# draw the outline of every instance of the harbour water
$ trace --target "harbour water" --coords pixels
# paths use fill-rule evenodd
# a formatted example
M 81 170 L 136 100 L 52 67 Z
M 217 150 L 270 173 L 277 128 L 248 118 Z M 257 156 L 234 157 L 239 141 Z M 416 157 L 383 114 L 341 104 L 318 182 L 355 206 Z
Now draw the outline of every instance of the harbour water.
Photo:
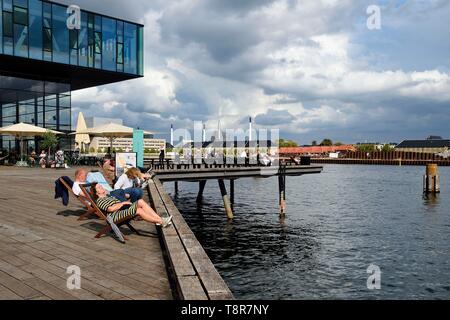
M 282 221 L 278 214 L 277 178 L 259 179 L 240 179 L 235 182 L 234 220 L 227 223 L 217 181 L 208 181 L 202 206 L 198 207 L 195 201 L 198 183 L 180 183 L 178 196 L 173 194 L 173 182 L 164 186 L 173 195 L 175 202 L 218 270 L 236 297 L 244 299 L 450 299 L 450 168 L 440 167 L 441 185 L 441 194 L 434 197 L 424 198 L 422 194 L 422 177 L 425 171 L 423 167 L 325 165 L 322 174 L 297 177 L 287 177 L 287 215 Z M 381 268 L 381 290 L 371 290 L 367 288 L 368 268 L 373 263 Z

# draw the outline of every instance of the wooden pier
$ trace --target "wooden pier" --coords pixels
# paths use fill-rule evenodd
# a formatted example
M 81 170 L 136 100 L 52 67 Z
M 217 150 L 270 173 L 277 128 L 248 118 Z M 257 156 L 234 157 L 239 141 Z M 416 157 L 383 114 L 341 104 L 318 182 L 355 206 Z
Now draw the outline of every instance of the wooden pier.
M 157 212 L 168 211 L 173 217 L 173 226 L 163 230 L 148 223 L 140 221 L 134 222 L 134 227 L 145 234 L 140 236 L 131 233 L 125 228 L 121 229 L 129 238 L 125 246 L 109 235 L 96 240 L 94 236 L 103 226 L 103 222 L 93 217 L 89 220 L 80 221 L 76 220 L 84 211 L 76 199 L 70 198 L 68 207 L 64 207 L 60 199 L 54 200 L 54 181 L 62 175 L 73 177 L 75 170 L 35 169 L 0 166 L 0 299 L 65 300 L 81 299 L 96 300 L 142 300 L 199 299 L 232 299 L 233 296 L 191 231 L 161 186 L 157 181 L 149 186 L 150 197 L 146 199 L 154 205 Z M 81 289 L 70 290 L 67 286 L 68 275 L 67 268 L 74 265 L 81 268 Z
M 194 181 L 199 183 L 199 194 L 196 200 L 200 201 L 207 180 L 217 179 L 228 217 L 232 218 L 231 204 L 234 200 L 234 180 L 251 176 L 263 178 L 279 176 L 280 188 L 284 188 L 286 176 L 295 176 L 322 172 L 322 166 L 305 166 L 289 165 L 281 167 L 184 165 L 178 166 L 162 164 L 154 170 L 156 174 L 147 187 L 148 195 L 146 199 L 159 215 L 172 215 L 173 225 L 165 229 L 140 221 L 134 223 L 135 228 L 143 232 L 143 237 L 122 229 L 129 239 L 124 246 L 110 235 L 95 240 L 94 235 L 104 226 L 104 222 L 93 217 L 88 220 L 76 220 L 85 211 L 76 199 L 70 198 L 69 205 L 65 208 L 60 199 L 54 200 L 55 180 L 64 175 L 73 178 L 75 170 L 7 167 L 0 165 L 0 299 L 37 299 L 42 300 L 57 299 L 104 299 L 131 300 L 156 299 L 160 300 L 175 299 L 200 300 L 233 299 L 233 295 L 169 196 L 164 189 L 163 182 Z M 70 266 L 79 266 L 81 273 L 81 289 L 71 289 L 67 286 Z M 285 196 L 284 189 L 280 189 L 280 206 L 284 205 Z M 230 198 L 225 185 L 226 180 L 230 182 Z
M 323 167 L 318 165 L 297 165 L 291 162 L 284 162 L 279 166 L 236 165 L 224 164 L 214 164 L 210 165 L 204 164 L 176 164 L 168 162 L 153 162 L 152 167 L 157 178 L 162 182 L 175 182 L 175 192 L 178 192 L 178 181 L 199 182 L 199 190 L 197 198 L 197 203 L 201 202 L 206 181 L 211 180 L 217 180 L 219 188 L 223 201 L 225 212 L 228 219 L 233 219 L 234 215 L 231 204 L 234 203 L 235 196 L 234 187 L 235 181 L 240 178 L 261 178 L 278 177 L 280 215 L 284 216 L 286 207 L 286 176 L 299 176 L 307 174 L 317 174 L 322 172 Z M 229 181 L 230 188 L 229 194 L 224 183 L 225 179 Z

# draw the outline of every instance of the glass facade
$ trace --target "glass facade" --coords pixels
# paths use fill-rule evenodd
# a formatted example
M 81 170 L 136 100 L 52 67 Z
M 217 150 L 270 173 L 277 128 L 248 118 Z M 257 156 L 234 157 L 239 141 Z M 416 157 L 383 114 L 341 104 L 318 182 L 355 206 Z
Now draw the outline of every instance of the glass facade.
M 136 78 L 143 75 L 143 26 L 98 14 L 81 10 L 81 22 L 80 29 L 70 30 L 67 26 L 68 15 L 66 6 L 49 1 L 37 0 L 0 0 L 0 63 L 3 58 L 6 66 L 0 73 L 0 127 L 6 126 L 22 122 L 67 133 L 71 133 L 71 90 Z M 15 137 L 0 135 L 0 149 L 18 152 L 19 142 Z M 60 149 L 71 150 L 72 135 L 64 135 L 59 137 Z M 26 143 L 28 152 L 35 149 L 38 153 L 40 138 L 27 138 Z M 41 61 L 52 62 L 44 65 Z M 91 69 L 97 69 L 94 74 Z
M 68 15 L 66 6 L 47 1 L 37 0 L 0 0 L 0 54 L 3 54 L 78 66 L 142 76 L 143 72 L 143 26 L 93 13 L 81 10 L 81 30 L 68 30 L 66 23 Z
M 22 122 L 42 127 L 67 133 L 71 133 L 71 101 L 70 84 L 57 82 L 52 82 L 33 80 L 14 77 L 0 76 L 0 127 L 7 126 Z M 0 135 L 0 148 L 11 151 L 18 150 L 18 141 L 13 137 Z M 60 146 L 62 149 L 69 150 L 72 137 L 66 135 L 59 138 Z M 39 138 L 31 138 L 27 140 L 28 147 L 39 148 Z

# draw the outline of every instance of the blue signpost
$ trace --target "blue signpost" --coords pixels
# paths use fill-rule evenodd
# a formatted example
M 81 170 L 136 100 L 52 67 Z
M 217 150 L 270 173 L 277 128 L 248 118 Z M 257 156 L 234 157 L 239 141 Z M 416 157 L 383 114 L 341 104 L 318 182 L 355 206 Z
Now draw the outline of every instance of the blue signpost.
M 137 152 L 137 166 L 142 167 L 144 166 L 144 130 L 134 129 L 133 132 L 133 152 Z

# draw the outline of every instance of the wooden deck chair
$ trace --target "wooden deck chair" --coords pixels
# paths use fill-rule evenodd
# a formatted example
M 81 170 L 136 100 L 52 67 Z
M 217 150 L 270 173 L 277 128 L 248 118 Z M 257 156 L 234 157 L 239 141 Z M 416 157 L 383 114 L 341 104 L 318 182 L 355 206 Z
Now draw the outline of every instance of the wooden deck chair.
M 101 219 L 106 221 L 106 225 L 95 237 L 95 238 L 99 238 L 104 235 L 112 231 L 113 231 L 111 226 L 106 220 L 106 216 L 101 209 L 97 206 L 92 192 L 87 191 L 86 187 L 89 185 L 80 185 L 80 187 L 84 194 L 86 194 L 89 200 L 92 204 L 93 209 L 95 210 L 95 214 L 101 218 Z M 131 225 L 131 220 L 135 219 L 133 218 L 127 218 L 120 220 L 115 223 L 119 229 L 122 225 L 126 225 L 130 230 L 138 235 L 142 235 Z M 125 240 L 128 240 L 126 236 L 119 230 Z M 93 188 L 94 184 L 92 184 Z
M 95 210 L 92 206 L 91 202 L 86 197 L 82 196 L 83 195 L 78 196 L 75 194 L 73 192 L 72 188 L 67 184 L 65 180 L 62 177 L 58 179 L 60 180 L 60 181 L 67 190 L 85 206 L 86 210 L 86 212 L 81 215 L 78 219 L 78 220 L 82 220 L 86 218 L 91 214 L 95 214 Z
M 112 186 L 114 185 L 113 180 L 112 180 L 107 176 L 109 176 L 105 171 L 105 170 L 102 165 L 100 161 L 97 161 L 97 165 L 98 165 L 103 175 L 110 185 Z

